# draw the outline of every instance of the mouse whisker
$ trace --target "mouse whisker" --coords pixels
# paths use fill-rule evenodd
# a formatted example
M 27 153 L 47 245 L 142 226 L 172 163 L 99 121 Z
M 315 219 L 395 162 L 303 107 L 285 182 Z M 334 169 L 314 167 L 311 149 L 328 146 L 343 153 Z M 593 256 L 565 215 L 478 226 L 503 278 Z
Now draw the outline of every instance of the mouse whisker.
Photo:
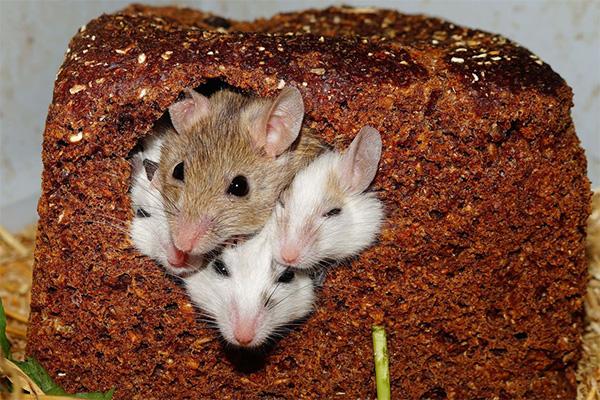
M 141 188 L 154 198 L 156 200 L 162 203 L 166 207 L 168 206 L 173 208 L 176 212 L 180 211 L 176 203 L 168 196 L 166 192 L 163 191 L 161 187 L 154 187 L 154 190 L 150 190 L 143 186 Z M 156 193 L 153 192 L 158 192 L 158 196 Z
M 96 216 L 101 217 L 114 222 L 117 224 L 118 224 L 125 228 L 126 227 L 130 226 L 129 225 L 128 221 L 124 221 L 120 218 L 115 217 L 108 214 L 96 214 Z
M 193 270 L 186 273 L 192 273 L 201 268 L 203 266 L 199 265 L 194 265 L 188 262 L 186 262 L 185 261 L 184 266 L 189 268 Z
M 96 224 L 110 227 L 119 231 L 127 235 L 129 234 L 129 230 L 126 229 L 121 226 L 116 225 L 109 222 L 97 220 L 84 220 L 83 223 L 88 224 Z
M 154 206 L 146 204 L 135 203 L 131 203 L 134 208 L 139 208 L 143 209 L 147 211 L 149 210 L 151 211 L 153 210 L 167 213 L 168 214 L 163 207 L 159 206 Z M 152 216 L 152 215 L 153 214 L 149 215 Z
M 119 175 L 109 170 L 105 170 L 107 171 L 103 171 L 103 174 L 105 174 L 109 176 L 111 176 L 115 178 L 122 179 L 123 177 L 123 175 Z
M 173 214 L 173 212 L 165 208 L 164 203 L 168 200 L 164 194 L 159 190 L 158 189 L 154 190 L 150 190 L 143 186 L 139 186 L 138 188 L 141 189 L 158 203 L 162 204 L 162 208 L 163 208 L 165 213 L 169 213 Z M 154 193 L 158 191 L 158 194 Z
M 221 246 L 218 247 L 210 251 L 205 254 L 205 258 L 208 260 L 211 260 L 219 255 L 221 251 Z
M 312 281 L 310 284 L 304 285 L 294 291 L 291 292 L 287 295 L 278 301 L 274 304 L 269 307 L 271 310 L 275 309 L 278 305 L 283 304 L 281 303 L 292 295 L 308 287 L 312 287 L 313 285 Z
M 269 304 L 272 297 L 276 291 L 279 286 L 281 282 L 277 282 L 277 283 L 267 298 L 264 303 L 264 306 L 272 309 L 273 307 Z
M 159 190 L 160 195 L 162 196 L 163 204 L 166 210 L 169 207 L 176 211 L 172 215 L 176 215 L 180 213 L 180 211 L 179 207 L 175 201 L 169 197 L 165 191 Z
M 107 220 L 119 225 L 120 227 L 125 228 L 129 226 L 129 222 L 124 220 L 120 218 L 118 218 L 108 214 L 96 214 L 93 216 L 102 218 L 103 220 Z M 89 220 L 85 220 L 88 221 L 96 221 L 91 219 Z
M 204 323 L 206 327 L 213 329 L 218 329 L 218 326 L 215 320 L 213 319 L 209 319 L 198 317 L 194 319 L 196 320 L 194 321 Z

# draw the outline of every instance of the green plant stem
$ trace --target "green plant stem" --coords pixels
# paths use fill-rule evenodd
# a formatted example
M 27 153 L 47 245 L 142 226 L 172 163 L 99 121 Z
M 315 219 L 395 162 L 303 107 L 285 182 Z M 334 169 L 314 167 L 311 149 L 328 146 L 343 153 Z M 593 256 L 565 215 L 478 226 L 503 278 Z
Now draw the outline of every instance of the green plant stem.
M 389 363 L 387 347 L 386 335 L 384 327 L 375 325 L 372 328 L 372 332 L 374 355 L 375 370 L 377 393 L 377 400 L 390 400 L 391 398 L 390 380 L 389 371 Z

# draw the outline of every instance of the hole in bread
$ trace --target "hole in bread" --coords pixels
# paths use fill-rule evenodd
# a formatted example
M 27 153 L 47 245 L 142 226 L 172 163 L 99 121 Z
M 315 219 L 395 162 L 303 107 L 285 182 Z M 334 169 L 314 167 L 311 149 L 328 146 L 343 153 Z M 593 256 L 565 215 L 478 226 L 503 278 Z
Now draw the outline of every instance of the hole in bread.
M 441 211 L 437 210 L 431 210 L 430 209 L 429 214 L 433 219 L 437 219 L 438 220 L 444 217 L 445 215 L 445 213 Z
M 513 335 L 516 339 L 521 340 L 527 339 L 528 338 L 528 334 L 525 332 L 519 332 Z
M 164 365 L 159 363 L 160 364 L 156 364 L 151 374 L 152 377 L 159 377 L 163 374 L 165 369 Z
M 133 351 L 136 353 L 138 353 L 148 348 L 149 348 L 149 344 L 145 341 L 141 341 L 139 345 L 134 348 Z
M 493 348 L 489 350 L 491 353 L 497 356 L 500 356 L 507 353 L 507 350 L 504 348 Z
M 205 23 L 213 27 L 227 29 L 231 27 L 231 22 L 228 20 L 219 16 L 211 15 L 203 20 Z
M 217 78 L 210 78 L 206 82 L 195 88 L 196 91 L 205 96 L 209 97 L 213 94 L 219 91 L 223 90 L 227 90 L 242 94 L 249 94 L 248 92 L 241 89 L 237 87 L 231 85 L 223 79 Z
M 420 400 L 442 400 L 447 399 L 447 394 L 445 390 L 441 387 L 437 386 L 430 389 L 424 393 L 420 396 Z

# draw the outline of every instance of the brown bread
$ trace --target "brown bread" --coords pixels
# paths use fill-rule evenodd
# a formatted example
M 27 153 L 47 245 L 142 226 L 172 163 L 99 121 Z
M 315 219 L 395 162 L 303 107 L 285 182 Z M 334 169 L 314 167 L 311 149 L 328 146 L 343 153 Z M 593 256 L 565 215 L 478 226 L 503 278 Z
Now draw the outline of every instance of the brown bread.
M 575 395 L 574 369 L 579 358 L 586 265 L 583 240 L 590 199 L 586 162 L 570 117 L 572 91 L 551 68 L 525 49 L 498 35 L 468 29 L 436 19 L 393 12 L 340 8 L 281 15 L 251 23 L 240 23 L 189 10 L 132 6 L 120 14 L 100 16 L 75 36 L 57 79 L 44 135 L 43 153 L 44 169 L 28 349 L 68 391 L 116 389 L 116 399 L 241 398 L 375 398 L 370 329 L 373 322 L 387 326 L 393 397 L 399 399 L 572 399 Z M 212 78 L 223 79 L 233 86 L 264 96 L 275 96 L 282 84 L 299 87 L 306 105 L 306 125 L 320 133 L 325 141 L 339 148 L 347 146 L 361 126 L 370 124 L 382 133 L 384 150 L 375 186 L 386 205 L 388 218 L 379 243 L 349 266 L 334 269 L 325 283 L 318 309 L 306 323 L 279 342 L 266 356 L 243 357 L 222 347 L 216 332 L 195 321 L 196 314 L 179 285 L 165 276 L 159 267 L 133 250 L 124 230 L 132 216 L 127 192 L 131 171 L 125 157 L 184 88 L 198 86 Z M 228 34 L 225 30 L 266 32 Z

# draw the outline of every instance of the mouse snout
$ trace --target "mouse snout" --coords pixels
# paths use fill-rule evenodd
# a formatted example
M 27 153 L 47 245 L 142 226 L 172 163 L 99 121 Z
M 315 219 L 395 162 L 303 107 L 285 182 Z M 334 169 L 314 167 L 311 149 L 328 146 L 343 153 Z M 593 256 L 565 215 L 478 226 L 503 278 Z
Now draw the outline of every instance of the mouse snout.
M 285 242 L 281 247 L 280 254 L 282 260 L 284 264 L 293 266 L 297 263 L 300 256 L 300 249 L 298 245 L 294 243 Z
M 261 313 L 239 311 L 238 307 L 234 304 L 233 309 L 233 334 L 236 344 L 243 347 L 250 346 L 257 336 L 257 328 L 259 325 L 261 317 L 262 319 Z
M 193 251 L 199 241 L 206 236 L 207 232 L 212 228 L 212 221 L 208 216 L 204 216 L 196 220 L 181 215 L 177 220 L 173 239 L 175 246 L 179 250 L 185 253 L 189 253 Z
M 239 322 L 236 326 L 234 330 L 234 336 L 239 345 L 244 346 L 248 346 L 253 340 L 255 336 L 256 331 L 254 325 L 255 325 L 253 321 L 246 321 L 242 322 Z
M 171 266 L 179 268 L 185 266 L 187 262 L 188 257 L 187 253 L 181 251 L 174 246 L 170 245 L 167 250 L 167 260 Z

